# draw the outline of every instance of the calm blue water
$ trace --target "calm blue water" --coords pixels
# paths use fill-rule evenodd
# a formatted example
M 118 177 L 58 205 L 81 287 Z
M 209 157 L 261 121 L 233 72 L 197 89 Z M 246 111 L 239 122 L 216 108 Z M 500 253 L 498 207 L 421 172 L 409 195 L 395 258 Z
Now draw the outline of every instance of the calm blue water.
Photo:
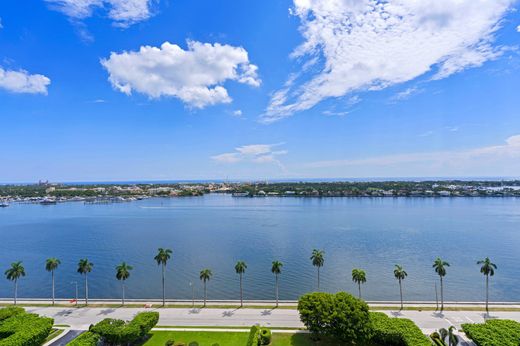
M 44 269 L 45 258 L 55 256 L 63 262 L 56 274 L 58 297 L 71 298 L 74 294 L 72 281 L 84 279 L 75 271 L 79 258 L 88 257 L 95 265 L 89 278 L 91 298 L 119 298 L 120 286 L 115 277 L 114 267 L 123 260 L 135 267 L 127 284 L 127 295 L 131 298 L 157 298 L 161 297 L 160 270 L 153 259 L 158 247 L 172 248 L 174 253 L 167 270 L 167 297 L 191 299 L 190 281 L 195 283 L 197 297 L 202 295 L 202 285 L 198 279 L 198 272 L 205 267 L 213 269 L 214 276 L 208 287 L 208 298 L 213 299 L 237 299 L 239 290 L 238 278 L 234 271 L 234 263 L 241 258 L 248 263 L 244 284 L 244 299 L 272 299 L 274 278 L 270 271 L 271 260 L 278 259 L 284 263 L 280 284 L 281 299 L 293 299 L 316 288 L 316 271 L 308 259 L 313 248 L 325 249 L 325 265 L 322 269 L 322 289 L 331 292 L 342 290 L 358 292 L 349 275 L 353 267 L 366 269 L 368 281 L 363 287 L 364 298 L 372 300 L 399 300 L 398 282 L 393 278 L 393 265 L 398 263 L 404 266 L 409 275 L 404 284 L 405 300 L 435 300 L 434 284 L 438 279 L 430 265 L 437 255 L 451 263 L 445 282 L 445 300 L 484 300 L 484 280 L 475 262 L 488 255 L 499 267 L 491 282 L 491 300 L 520 301 L 520 199 L 510 198 L 235 198 L 225 195 L 208 195 L 203 197 L 143 200 L 137 202 L 105 205 L 85 205 L 81 203 L 67 203 L 51 206 L 16 204 L 0 210 L 0 268 L 3 272 L 14 260 L 23 260 L 28 275 L 20 281 L 19 294 L 25 297 L 48 297 L 50 293 L 50 275 Z M 12 284 L 5 279 L 0 281 L 0 297 L 12 296 Z

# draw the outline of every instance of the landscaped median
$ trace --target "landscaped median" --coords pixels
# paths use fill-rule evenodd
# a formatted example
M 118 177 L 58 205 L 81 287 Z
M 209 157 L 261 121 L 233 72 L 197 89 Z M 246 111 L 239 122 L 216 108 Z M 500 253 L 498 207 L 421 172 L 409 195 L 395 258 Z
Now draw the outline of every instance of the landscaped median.
M 0 309 L 0 346 L 39 346 L 43 344 L 50 333 L 53 325 L 53 319 L 39 316 L 35 314 L 26 313 L 24 309 L 16 307 L 10 307 L 8 308 Z
M 491 319 L 481 324 L 463 324 L 462 329 L 469 338 L 472 339 L 477 346 L 516 346 L 520 345 L 520 323 L 510 320 L 495 320 Z

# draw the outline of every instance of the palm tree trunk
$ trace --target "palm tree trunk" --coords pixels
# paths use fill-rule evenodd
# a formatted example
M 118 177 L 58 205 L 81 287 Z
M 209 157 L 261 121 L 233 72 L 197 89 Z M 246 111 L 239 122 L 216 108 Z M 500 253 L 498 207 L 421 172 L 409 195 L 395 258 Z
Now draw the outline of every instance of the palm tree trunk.
M 162 294 L 163 306 L 165 306 L 165 266 L 166 265 L 162 264 Z
M 240 274 L 240 293 L 241 307 L 243 307 L 243 295 L 242 280 L 242 274 Z
M 361 299 L 361 282 L 358 282 L 358 287 L 359 295 L 359 299 Z
M 88 275 L 89 274 L 85 273 L 85 300 L 87 306 L 88 304 Z
M 124 307 L 125 303 L 125 280 L 122 280 L 122 304 Z
M 486 311 L 489 315 L 488 303 L 489 299 L 489 277 L 486 273 Z
M 403 308 L 403 300 L 402 287 L 402 283 L 400 278 L 399 281 L 400 293 L 401 307 L 401 311 Z
M 275 277 L 275 284 L 276 288 L 275 286 L 276 300 L 276 307 L 280 306 L 279 305 L 279 296 L 278 279 L 278 274 L 276 274 Z
M 443 303 L 444 303 L 443 296 L 443 279 L 441 275 L 440 277 L 441 293 L 441 311 L 443 311 L 443 306 L 444 308 Z
M 52 305 L 55 305 L 55 286 L 54 273 L 54 269 L 51 273 L 52 277 Z
M 15 279 L 14 284 L 15 288 L 14 286 L 14 305 L 18 304 L 17 303 L 17 279 Z
M 207 293 L 207 289 L 206 280 L 204 280 L 204 307 L 206 307 Z
M 317 275 L 318 283 L 318 291 L 320 291 L 320 268 L 318 265 L 317 269 L 318 267 L 317 271 L 318 277 Z

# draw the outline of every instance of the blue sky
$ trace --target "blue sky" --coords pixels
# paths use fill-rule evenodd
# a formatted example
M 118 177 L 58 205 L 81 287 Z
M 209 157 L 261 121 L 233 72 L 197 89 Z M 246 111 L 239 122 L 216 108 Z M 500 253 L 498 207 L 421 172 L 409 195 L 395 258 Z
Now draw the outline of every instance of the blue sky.
M 30 0 L 0 1 L 0 182 L 65 181 L 156 180 L 179 179 L 222 179 L 483 176 L 520 176 L 520 16 L 516 0 L 411 1 L 339 0 L 250 1 L 110 0 Z

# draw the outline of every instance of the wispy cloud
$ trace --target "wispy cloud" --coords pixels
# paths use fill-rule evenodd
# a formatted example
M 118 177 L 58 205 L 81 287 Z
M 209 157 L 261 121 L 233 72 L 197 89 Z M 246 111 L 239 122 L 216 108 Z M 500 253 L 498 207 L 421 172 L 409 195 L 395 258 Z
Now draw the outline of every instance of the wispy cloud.
M 423 92 L 425 90 L 415 87 L 411 87 L 394 95 L 391 99 L 392 102 L 401 101 L 406 100 L 412 97 L 412 96 Z
M 92 16 L 96 9 L 108 10 L 108 17 L 112 19 L 115 25 L 124 28 L 136 23 L 149 19 L 152 16 L 151 9 L 152 0 L 45 0 L 52 9 L 59 11 L 63 13 L 74 21 L 81 20 Z
M 274 92 L 262 119 L 266 124 L 311 108 L 326 98 L 340 97 L 356 91 L 379 90 L 395 84 L 406 82 L 433 71 L 433 79 L 441 79 L 468 68 L 480 66 L 489 60 L 495 59 L 503 53 L 503 47 L 494 45 L 495 35 L 501 22 L 514 0 L 477 1 L 471 0 L 452 1 L 448 0 L 412 0 L 390 1 L 368 0 L 349 1 L 339 0 L 294 0 L 293 14 L 301 19 L 301 32 L 305 41 L 291 54 L 301 66 L 300 71 L 291 75 L 284 87 Z M 308 69 L 308 62 L 312 62 L 313 69 Z
M 445 151 L 418 153 L 411 153 L 381 156 L 358 159 L 346 159 L 323 161 L 318 161 L 306 164 L 305 166 L 311 168 L 343 167 L 364 166 L 385 166 L 403 164 L 418 163 L 422 164 L 429 163 L 440 164 L 454 162 L 458 163 L 470 160 L 477 160 L 481 161 L 487 158 L 507 158 L 516 159 L 520 158 L 520 135 L 515 135 L 506 139 L 505 144 L 475 148 L 466 150 Z
M 233 114 L 233 116 L 237 117 L 241 117 L 243 113 L 242 110 L 234 110 L 232 114 Z
M 277 150 L 275 149 L 283 144 L 282 142 L 277 144 L 256 144 L 237 147 L 234 152 L 225 153 L 213 156 L 210 158 L 213 160 L 220 163 L 228 163 L 226 164 L 241 162 L 250 162 L 262 164 L 263 163 L 273 163 L 282 166 L 281 162 L 278 160 L 278 156 L 287 154 L 287 150 Z

